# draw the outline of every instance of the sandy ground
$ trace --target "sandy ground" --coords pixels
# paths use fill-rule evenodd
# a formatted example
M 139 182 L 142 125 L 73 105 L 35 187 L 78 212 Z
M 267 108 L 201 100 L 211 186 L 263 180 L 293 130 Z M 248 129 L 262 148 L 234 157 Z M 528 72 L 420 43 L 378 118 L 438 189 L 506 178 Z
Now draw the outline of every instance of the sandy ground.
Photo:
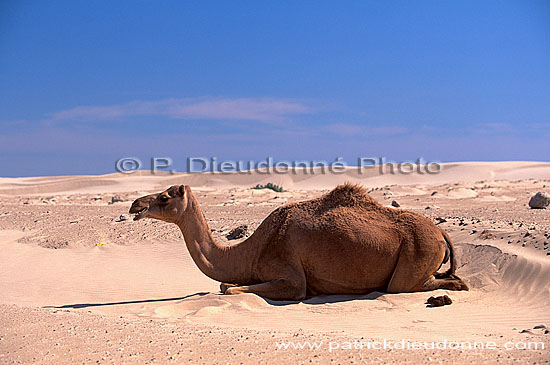
M 458 163 L 445 165 L 438 175 L 381 174 L 376 168 L 361 174 L 351 168 L 343 174 L 238 174 L 154 175 L 144 172 L 128 175 L 22 178 L 0 178 L 0 363 L 72 363 L 79 362 L 122 363 L 182 362 L 217 363 L 269 363 L 282 361 L 292 363 L 432 362 L 549 363 L 550 336 L 544 326 L 550 326 L 550 210 L 531 210 L 526 204 L 536 191 L 550 191 L 550 163 L 502 162 L 496 163 Z M 134 221 L 126 214 L 134 198 L 178 184 L 189 184 L 197 197 L 216 239 L 223 244 L 233 244 L 225 237 L 232 228 L 246 223 L 252 232 L 271 211 L 283 204 L 319 196 L 343 181 L 359 182 L 370 189 L 370 194 L 385 206 L 396 200 L 403 207 L 427 216 L 449 232 L 455 243 L 459 260 L 458 274 L 472 287 L 469 292 L 443 291 L 400 294 L 371 293 L 361 296 L 320 296 L 299 302 L 270 302 L 252 294 L 233 296 L 219 295 L 218 284 L 201 273 L 190 258 L 177 226 L 150 220 Z M 428 309 L 424 303 L 429 296 L 447 294 L 453 299 L 453 305 Z M 270 181 L 282 185 L 286 191 L 254 190 L 249 187 Z M 110 204 L 116 194 L 124 201 Z M 374 349 L 386 341 L 386 349 Z

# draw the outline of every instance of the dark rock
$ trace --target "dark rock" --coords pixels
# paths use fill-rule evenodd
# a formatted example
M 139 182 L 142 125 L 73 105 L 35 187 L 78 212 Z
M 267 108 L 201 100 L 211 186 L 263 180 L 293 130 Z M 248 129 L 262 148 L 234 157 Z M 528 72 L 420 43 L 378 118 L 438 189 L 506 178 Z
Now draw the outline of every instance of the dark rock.
M 431 297 L 427 299 L 426 304 L 428 304 L 427 307 L 436 307 L 453 304 L 451 298 L 446 295 L 442 296 L 435 297 L 431 296 Z
M 400 205 L 396 200 L 392 200 L 391 205 L 394 207 L 400 207 Z
M 111 200 L 110 204 L 113 204 L 119 202 L 123 202 L 124 200 L 120 195 L 116 195 L 112 197 Z
M 535 209 L 546 209 L 550 204 L 550 194 L 549 194 L 545 192 L 539 192 L 532 196 L 528 204 L 530 208 Z
M 437 217 L 434 219 L 438 222 L 435 224 L 439 224 L 447 222 L 448 221 L 444 218 L 440 217 Z

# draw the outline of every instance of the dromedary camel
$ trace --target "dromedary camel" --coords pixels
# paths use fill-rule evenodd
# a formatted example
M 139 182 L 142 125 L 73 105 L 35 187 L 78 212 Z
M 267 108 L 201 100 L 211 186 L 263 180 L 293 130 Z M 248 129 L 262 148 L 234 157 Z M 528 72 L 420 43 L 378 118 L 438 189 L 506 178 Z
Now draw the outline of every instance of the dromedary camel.
M 152 218 L 177 224 L 182 232 L 191 257 L 202 272 L 214 280 L 222 282 L 221 291 L 226 294 L 253 293 L 272 300 L 300 300 L 310 296 L 326 294 L 364 294 L 374 291 L 385 291 L 390 293 L 424 291 L 439 289 L 468 290 L 467 285 L 454 274 L 456 263 L 453 246 L 447 234 L 425 217 L 405 210 L 383 207 L 366 193 L 365 189 L 359 185 L 345 184 L 316 199 L 284 205 L 272 212 L 249 238 L 239 243 L 227 246 L 217 243 L 213 237 L 199 205 L 189 186 L 183 185 L 173 186 L 161 193 L 148 195 L 135 200 L 130 210 L 135 219 Z M 450 257 L 450 267 L 444 274 L 435 272 Z

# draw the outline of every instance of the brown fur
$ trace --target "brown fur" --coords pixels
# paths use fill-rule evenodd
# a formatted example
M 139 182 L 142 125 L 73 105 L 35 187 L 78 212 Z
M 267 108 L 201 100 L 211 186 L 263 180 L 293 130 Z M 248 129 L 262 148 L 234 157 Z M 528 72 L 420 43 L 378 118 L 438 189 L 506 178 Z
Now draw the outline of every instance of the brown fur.
M 301 299 L 313 295 L 347 293 L 363 294 L 376 290 L 395 292 L 421 291 L 438 289 L 467 290 L 467 286 L 454 273 L 456 265 L 452 244 L 447 235 L 427 218 L 405 210 L 384 207 L 370 197 L 362 186 L 344 183 L 322 197 L 280 207 L 270 214 L 246 241 L 227 247 L 221 246 L 213 239 L 196 199 L 188 186 L 174 186 L 164 192 L 137 199 L 129 211 L 134 214 L 144 207 L 149 209 L 139 216 L 159 219 L 178 224 L 184 235 L 185 240 L 192 257 L 203 272 L 215 280 L 222 281 L 221 290 L 227 294 L 250 292 L 272 299 Z M 451 268 L 445 273 L 434 275 L 442 263 L 447 246 L 450 251 Z

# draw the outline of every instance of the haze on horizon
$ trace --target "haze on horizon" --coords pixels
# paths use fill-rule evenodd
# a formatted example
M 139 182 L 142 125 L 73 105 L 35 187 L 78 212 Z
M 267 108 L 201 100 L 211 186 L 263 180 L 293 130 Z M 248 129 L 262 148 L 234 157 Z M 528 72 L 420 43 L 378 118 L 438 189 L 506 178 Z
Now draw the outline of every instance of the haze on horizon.
M 111 173 L 118 158 L 135 156 L 146 162 L 152 157 L 172 157 L 176 171 L 184 171 L 187 157 L 215 157 L 219 160 L 328 160 L 341 157 L 351 165 L 360 157 L 384 157 L 389 160 L 468 161 L 523 160 L 550 161 L 550 2 L 524 1 L 313 2 L 201 2 L 67 1 L 33 2 L 5 1 L 0 4 L 0 159 L 3 177 Z

